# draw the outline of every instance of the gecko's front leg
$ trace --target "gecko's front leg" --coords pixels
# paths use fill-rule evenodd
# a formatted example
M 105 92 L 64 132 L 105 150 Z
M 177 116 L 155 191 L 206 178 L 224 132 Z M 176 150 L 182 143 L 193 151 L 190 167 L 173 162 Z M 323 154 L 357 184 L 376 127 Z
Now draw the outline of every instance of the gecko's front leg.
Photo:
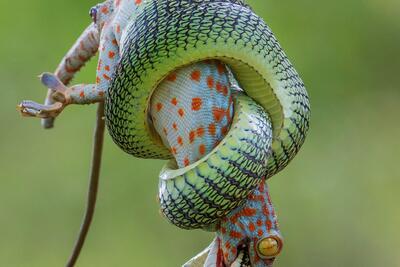
M 67 105 L 74 104 L 90 104 L 104 101 L 105 94 L 108 89 L 111 79 L 119 59 L 119 45 L 116 37 L 114 24 L 112 23 L 113 13 L 111 2 L 107 2 L 98 5 L 91 10 L 91 15 L 94 21 L 94 26 L 89 27 L 64 59 L 56 74 L 46 73 L 40 76 L 42 84 L 51 90 L 44 106 L 33 101 L 23 101 L 17 106 L 23 116 L 27 116 L 45 118 L 54 118 L 60 114 Z M 74 73 L 94 54 L 93 50 L 100 51 L 95 84 L 81 84 L 68 87 L 65 86 L 73 76 Z M 96 44 L 92 27 L 96 27 L 96 31 L 100 33 L 100 41 Z M 87 53 L 84 55 L 81 54 L 88 50 L 92 51 L 92 55 Z
M 56 75 L 49 73 L 45 73 L 40 77 L 43 84 L 52 91 L 51 98 L 52 100 L 52 104 L 43 105 L 32 101 L 23 101 L 18 107 L 23 116 L 46 118 L 54 118 L 59 115 L 66 106 L 72 104 L 88 104 L 100 102 L 104 100 L 104 91 L 98 90 L 96 84 L 80 84 L 67 88 Z
M 84 66 L 86 62 L 90 60 L 93 56 L 97 54 L 98 49 L 100 40 L 100 34 L 96 24 L 92 23 L 87 27 L 71 48 L 63 58 L 60 63 L 55 72 L 55 76 L 57 76 L 63 84 L 68 85 L 78 71 Z M 53 90 L 49 89 L 46 97 L 45 104 L 42 108 L 47 109 L 57 110 L 61 103 L 57 103 L 53 98 Z M 44 128 L 52 128 L 53 126 L 55 114 L 52 117 L 46 118 L 42 120 L 42 124 Z

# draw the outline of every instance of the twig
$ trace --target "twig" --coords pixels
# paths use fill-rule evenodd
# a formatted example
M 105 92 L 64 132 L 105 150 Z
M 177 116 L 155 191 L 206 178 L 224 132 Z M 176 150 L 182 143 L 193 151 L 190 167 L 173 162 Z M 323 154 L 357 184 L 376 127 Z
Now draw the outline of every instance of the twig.
M 104 134 L 105 122 L 103 118 L 104 114 L 104 102 L 98 104 L 96 123 L 94 135 L 94 142 L 92 156 L 92 160 L 90 178 L 86 210 L 77 241 L 76 242 L 72 253 L 66 267 L 73 267 L 77 261 L 83 246 L 91 224 L 94 214 L 97 196 L 99 181 L 101 163 Z

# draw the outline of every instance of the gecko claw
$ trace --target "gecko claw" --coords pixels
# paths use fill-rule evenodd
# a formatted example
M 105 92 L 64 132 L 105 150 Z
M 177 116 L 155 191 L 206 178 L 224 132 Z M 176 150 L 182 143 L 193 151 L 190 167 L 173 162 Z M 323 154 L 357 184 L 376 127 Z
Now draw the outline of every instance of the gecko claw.
M 65 86 L 56 75 L 51 73 L 45 72 L 38 76 L 42 84 L 48 88 L 49 89 L 53 91 L 51 97 L 54 101 L 63 103 L 68 102 L 68 98 L 66 94 L 68 87 Z
M 51 97 L 55 103 L 46 105 L 40 104 L 33 101 L 23 101 L 17 106 L 17 110 L 21 113 L 21 115 L 26 117 L 49 118 L 54 118 L 58 116 L 62 111 L 69 103 L 69 97 L 67 93 L 68 88 L 60 81 L 58 77 L 51 73 L 44 73 L 38 76 L 42 84 L 53 91 Z
M 65 106 L 63 103 L 57 102 L 51 105 L 45 105 L 39 104 L 33 101 L 23 101 L 17 106 L 17 110 L 22 114 L 20 115 L 27 117 L 48 118 L 54 118 L 58 116 L 64 108 Z
M 57 76 L 51 73 L 45 72 L 38 76 L 42 84 L 48 88 L 54 91 L 59 91 L 63 92 L 67 90 L 67 88 L 60 80 Z

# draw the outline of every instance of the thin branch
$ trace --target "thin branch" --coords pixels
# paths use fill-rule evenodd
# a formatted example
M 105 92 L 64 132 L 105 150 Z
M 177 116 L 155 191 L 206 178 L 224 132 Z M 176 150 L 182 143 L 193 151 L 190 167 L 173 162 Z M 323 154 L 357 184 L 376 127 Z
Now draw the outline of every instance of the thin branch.
M 94 214 L 97 196 L 99 181 L 101 163 L 104 134 L 105 122 L 103 118 L 104 116 L 104 102 L 98 104 L 96 123 L 94 135 L 94 142 L 92 155 L 92 159 L 89 188 L 86 209 L 83 221 L 80 230 L 78 238 L 76 242 L 71 256 L 66 266 L 67 267 L 73 267 L 77 261 L 83 246 L 91 224 Z

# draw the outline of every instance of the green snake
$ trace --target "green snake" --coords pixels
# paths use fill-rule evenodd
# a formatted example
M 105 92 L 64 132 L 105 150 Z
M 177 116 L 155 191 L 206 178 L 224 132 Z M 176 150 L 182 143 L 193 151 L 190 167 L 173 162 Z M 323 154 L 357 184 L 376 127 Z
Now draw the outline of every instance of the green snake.
M 262 177 L 269 178 L 287 166 L 302 146 L 309 126 L 310 108 L 307 92 L 302 81 L 283 51 L 268 26 L 243 1 L 179 0 L 144 1 L 138 9 L 134 19 L 130 19 L 121 38 L 121 53 L 119 62 L 107 93 L 105 104 L 106 125 L 115 143 L 126 152 L 137 157 L 148 158 L 171 159 L 161 173 L 159 197 L 163 214 L 175 225 L 188 229 L 209 227 L 244 201 L 250 191 L 256 187 Z M 206 59 L 216 59 L 225 63 L 230 69 L 246 95 L 240 93 L 234 94 L 235 108 L 234 120 L 228 133 L 224 139 L 212 152 L 202 159 L 184 168 L 177 168 L 170 151 L 164 146 L 149 119 L 149 105 L 153 92 L 162 81 L 175 70 Z M 268 141 L 272 138 L 271 150 Z

